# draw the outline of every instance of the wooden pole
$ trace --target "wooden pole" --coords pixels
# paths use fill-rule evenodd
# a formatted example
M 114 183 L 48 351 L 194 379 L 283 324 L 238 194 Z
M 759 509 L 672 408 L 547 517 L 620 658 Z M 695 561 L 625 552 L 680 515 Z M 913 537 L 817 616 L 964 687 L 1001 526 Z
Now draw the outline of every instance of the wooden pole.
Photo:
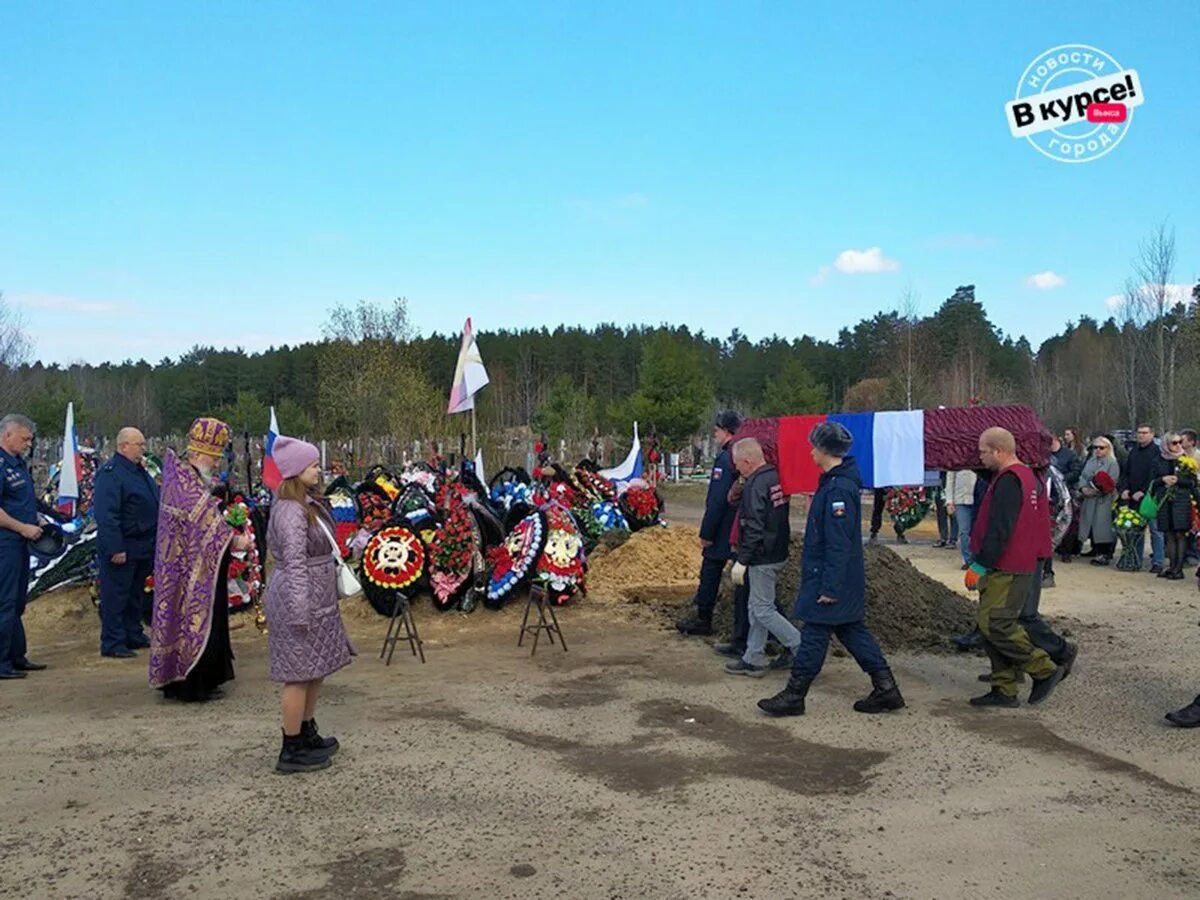
M 473 404 L 471 410 L 472 440 L 472 459 L 478 453 L 477 436 L 477 431 L 476 412 Z

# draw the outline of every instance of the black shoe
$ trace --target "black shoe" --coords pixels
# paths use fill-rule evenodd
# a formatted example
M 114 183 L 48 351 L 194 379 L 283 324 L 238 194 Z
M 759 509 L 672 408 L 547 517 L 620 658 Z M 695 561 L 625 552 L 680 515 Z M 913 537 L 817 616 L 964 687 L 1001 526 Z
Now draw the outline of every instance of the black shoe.
M 790 670 L 794 662 L 794 656 L 792 650 L 785 650 L 773 657 L 767 668 L 771 671 Z
M 966 563 L 963 563 L 960 568 L 960 571 L 966 571 L 970 568 L 970 564 Z
M 1042 679 L 1033 678 L 1033 686 L 1028 701 L 1029 705 L 1036 705 L 1045 701 L 1055 689 L 1064 676 L 1063 667 L 1056 667 L 1056 671 L 1052 675 Z
M 1149 572 L 1156 575 L 1160 574 L 1163 570 L 1163 567 L 1160 565 L 1151 565 Z
M 897 544 L 908 544 L 909 542 L 907 538 L 904 534 L 896 534 L 896 540 Z
M 1070 675 L 1078 653 L 1078 646 L 1065 641 L 1066 649 L 1061 659 L 1055 661 L 1063 672 L 1062 679 L 1064 680 Z
M 677 630 L 682 634 L 690 636 L 709 636 L 713 634 L 711 613 L 706 616 L 702 612 L 697 615 L 680 620 L 676 624 Z
M 939 539 L 938 541 L 933 542 L 932 547 L 937 549 L 944 548 L 948 546 L 948 542 Z
M 981 647 L 983 638 L 977 629 L 962 635 L 950 639 L 959 652 L 971 652 Z
M 1098 556 L 1091 560 L 1091 565 L 1096 566 L 1108 566 L 1110 562 L 1109 556 Z
M 905 707 L 905 702 L 892 675 L 890 669 L 883 669 L 870 675 L 873 687 L 870 694 L 865 698 L 855 702 L 852 707 L 855 711 L 871 714 L 897 710 Z
M 144 637 L 130 641 L 127 641 L 127 646 L 134 650 L 141 649 L 149 649 L 151 646 L 151 642 L 148 638 Z
M 8 680 L 23 679 L 27 677 L 27 673 L 23 671 L 14 670 L 12 671 L 8 671 L 0 672 L 0 680 Z
M 322 751 L 331 756 L 337 752 L 340 747 L 338 740 L 333 737 L 321 737 L 315 719 L 302 722 L 301 735 L 305 740 L 308 747 L 312 749 Z
M 870 544 L 874 544 L 878 542 L 878 535 L 875 531 L 869 534 L 868 543 Z
M 1200 727 L 1200 695 L 1190 705 L 1177 711 L 1166 713 L 1165 718 L 1173 724 L 1179 727 L 1188 728 Z
M 290 773 L 314 771 L 326 768 L 331 764 L 330 754 L 322 750 L 316 750 L 308 746 L 302 733 L 294 736 L 284 735 L 282 746 L 276 766 L 276 771 L 282 773 Z
M 793 716 L 805 714 L 805 699 L 809 688 L 812 682 L 810 678 L 792 675 L 785 689 L 772 697 L 758 701 L 757 706 L 764 712 L 773 716 Z
M 997 707 L 1012 708 L 1019 707 L 1020 703 L 1018 698 L 1004 694 L 994 688 L 986 694 L 976 697 L 970 698 L 969 702 L 971 706 L 982 707 Z
M 42 671 L 47 669 L 47 665 L 31 661 L 27 659 L 23 659 L 14 663 L 14 670 L 25 672 L 36 671 Z
M 721 642 L 713 645 L 714 652 L 721 656 L 733 659 L 741 658 L 745 652 L 745 647 L 737 645 L 731 642 Z
M 122 659 L 135 658 L 137 654 L 131 650 L 124 649 L 114 651 L 105 653 L 106 652 L 101 653 L 101 657 Z
M 1169 570 L 1155 570 L 1153 567 L 1150 571 L 1154 574 L 1159 578 L 1168 578 L 1171 574 Z
M 1165 577 L 1169 580 L 1177 581 L 1178 580 L 1183 580 L 1185 576 L 1184 576 L 1182 572 L 1169 572 Z

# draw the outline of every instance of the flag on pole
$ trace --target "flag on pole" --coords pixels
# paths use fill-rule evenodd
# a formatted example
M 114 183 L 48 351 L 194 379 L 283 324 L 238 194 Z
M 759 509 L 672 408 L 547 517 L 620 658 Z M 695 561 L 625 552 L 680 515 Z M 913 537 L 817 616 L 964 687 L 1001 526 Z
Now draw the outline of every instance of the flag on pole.
M 56 503 L 57 510 L 66 515 L 74 517 L 79 495 L 79 484 L 82 473 L 81 460 L 75 433 L 73 407 L 73 403 L 69 401 L 66 413 L 62 455 L 59 468 L 59 482 Z
M 474 462 L 476 475 L 480 481 L 485 485 L 487 485 L 487 481 L 484 469 L 483 453 L 482 449 L 477 450 Z
M 631 449 L 625 460 L 618 466 L 600 471 L 599 475 L 616 482 L 628 481 L 642 476 L 643 470 L 643 463 L 637 421 L 633 426 L 633 441 Z
M 279 435 L 279 427 L 277 423 L 276 414 L 273 406 L 270 406 L 270 422 L 268 432 L 265 438 L 262 471 L 263 484 L 271 491 L 276 490 L 283 479 L 273 458 L 273 447 L 276 439 Z
M 468 317 L 465 324 L 448 405 L 448 415 L 472 410 L 474 406 L 474 395 L 490 382 L 483 362 L 473 332 L 471 319 Z

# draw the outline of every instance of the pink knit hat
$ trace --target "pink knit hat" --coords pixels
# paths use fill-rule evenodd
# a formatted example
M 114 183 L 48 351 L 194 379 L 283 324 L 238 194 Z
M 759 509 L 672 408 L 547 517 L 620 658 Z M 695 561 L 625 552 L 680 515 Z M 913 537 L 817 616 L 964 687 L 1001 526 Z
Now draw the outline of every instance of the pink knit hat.
M 299 439 L 280 435 L 275 441 L 271 453 L 280 474 L 284 479 L 296 477 L 302 473 L 312 464 L 318 461 L 320 457 L 319 449 L 314 445 Z

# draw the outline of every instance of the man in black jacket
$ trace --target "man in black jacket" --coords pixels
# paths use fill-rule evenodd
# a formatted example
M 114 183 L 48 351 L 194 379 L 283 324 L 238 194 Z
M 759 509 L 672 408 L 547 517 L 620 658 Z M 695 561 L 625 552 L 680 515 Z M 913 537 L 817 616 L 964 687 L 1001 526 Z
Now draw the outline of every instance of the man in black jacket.
M 726 664 L 726 671 L 731 674 L 761 677 L 766 674 L 765 645 L 769 633 L 792 652 L 801 643 L 801 634 L 779 611 L 776 605 L 776 580 L 788 557 L 790 536 L 790 503 L 780 484 L 777 470 L 766 462 L 761 445 L 754 438 L 744 438 L 733 445 L 733 459 L 738 471 L 746 480 L 741 501 L 737 561 L 732 572 L 735 585 L 749 584 L 748 606 L 750 626 L 745 654 L 740 658 Z
M 1140 424 L 1137 429 L 1136 435 L 1137 445 L 1130 451 L 1127 461 L 1122 465 L 1118 485 L 1121 500 L 1130 501 L 1136 509 L 1147 492 L 1155 476 L 1155 468 L 1162 451 L 1156 442 L 1153 428 L 1147 424 Z M 1164 555 L 1164 538 L 1155 518 L 1149 520 L 1152 555 L 1150 573 L 1157 574 L 1162 571 Z M 1139 568 L 1144 558 L 1144 537 L 1137 548 L 1136 555 Z
M 734 435 L 741 426 L 741 419 L 735 411 L 727 410 L 718 414 L 714 425 L 713 434 L 721 448 L 716 458 L 709 480 L 704 514 L 699 531 L 702 548 L 702 559 L 699 584 L 695 597 L 696 615 L 677 621 L 676 628 L 685 635 L 712 635 L 712 620 L 723 571 L 731 558 L 730 535 L 737 508 L 728 498 L 738 476 L 730 450 Z M 738 619 L 745 620 L 745 615 L 738 616 L 737 606 L 740 592 L 735 590 L 735 631 L 733 643 L 738 649 L 737 656 L 745 649 L 745 630 L 743 626 L 739 639 Z

